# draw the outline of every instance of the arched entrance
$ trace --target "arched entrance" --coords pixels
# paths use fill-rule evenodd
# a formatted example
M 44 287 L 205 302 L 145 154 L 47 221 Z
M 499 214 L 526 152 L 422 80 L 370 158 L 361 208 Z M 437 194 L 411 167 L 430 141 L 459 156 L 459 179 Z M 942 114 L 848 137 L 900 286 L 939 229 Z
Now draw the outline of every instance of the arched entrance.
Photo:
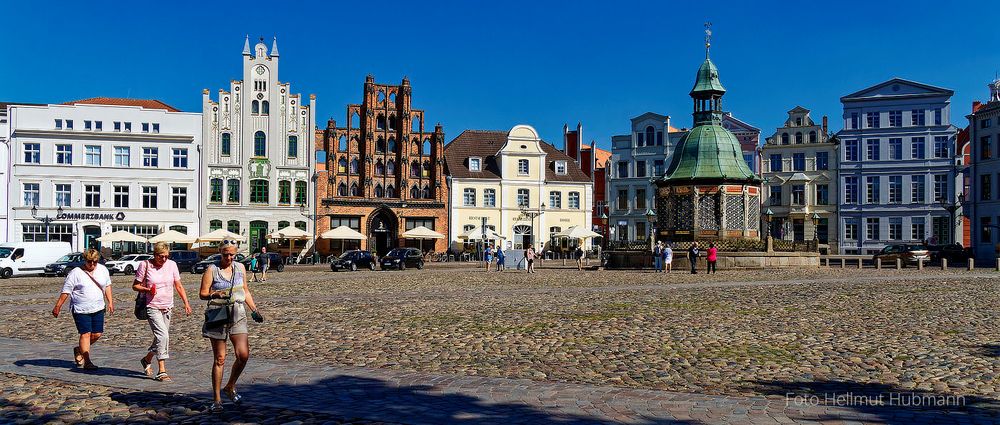
M 379 208 L 370 215 L 368 224 L 369 250 L 380 256 L 384 255 L 393 248 L 397 247 L 397 237 L 396 239 L 398 219 L 395 214 L 387 208 Z

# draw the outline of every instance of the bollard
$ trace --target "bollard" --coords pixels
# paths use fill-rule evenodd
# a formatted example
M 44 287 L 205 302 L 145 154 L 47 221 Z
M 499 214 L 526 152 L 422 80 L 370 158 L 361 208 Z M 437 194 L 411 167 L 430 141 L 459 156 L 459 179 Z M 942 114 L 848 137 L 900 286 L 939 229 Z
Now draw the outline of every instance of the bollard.
M 998 258 L 996 262 L 996 271 L 1000 271 L 1000 258 Z
M 846 267 L 846 260 L 845 258 L 841 258 L 840 261 L 840 265 L 842 269 Z
M 896 268 L 897 270 L 901 270 L 902 266 L 902 259 L 898 258 L 896 260 Z
M 918 259 L 918 270 L 923 270 L 923 266 L 924 262 L 923 258 L 919 258 L 921 259 Z
M 585 260 L 585 265 L 589 267 L 590 265 L 590 259 L 588 256 Z
M 858 269 L 862 269 L 863 267 L 863 260 L 864 259 L 860 258 L 858 260 Z
M 948 263 L 947 258 L 941 258 L 941 269 L 943 270 L 947 270 L 948 268 Z
M 975 267 L 974 263 L 975 263 L 974 259 L 973 258 L 969 258 L 967 262 L 967 270 L 969 271 L 973 271 Z
M 563 264 L 561 265 L 565 266 L 567 265 L 567 264 L 565 256 L 562 260 L 563 260 Z
M 881 268 L 882 263 L 881 258 L 876 258 L 875 262 L 875 266 L 876 270 L 880 270 Z

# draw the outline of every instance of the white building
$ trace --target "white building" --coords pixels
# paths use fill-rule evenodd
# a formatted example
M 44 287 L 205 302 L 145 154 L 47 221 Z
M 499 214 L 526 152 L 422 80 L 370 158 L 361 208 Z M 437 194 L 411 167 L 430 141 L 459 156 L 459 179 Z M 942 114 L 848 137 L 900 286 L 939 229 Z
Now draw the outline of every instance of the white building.
M 81 250 L 98 245 L 93 239 L 117 230 L 125 230 L 148 238 L 169 229 L 199 235 L 198 207 L 200 198 L 197 169 L 200 162 L 201 114 L 183 112 L 155 100 L 95 98 L 60 105 L 12 105 L 8 107 L 9 134 L 4 155 L 9 156 L 6 204 L 9 216 L 3 231 L 7 241 L 42 241 L 47 239 L 70 242 L 75 250 Z M 137 247 L 115 243 L 112 249 L 129 251 Z M 55 219 L 46 225 L 46 217 Z
M 262 41 L 251 51 L 248 38 L 243 49 L 243 79 L 231 81 L 229 90 L 219 90 L 217 101 L 211 100 L 208 89 L 203 92 L 205 163 L 202 169 L 204 200 L 202 226 L 207 231 L 223 228 L 248 237 L 250 251 L 257 251 L 266 241 L 267 234 L 292 224 L 311 233 L 314 225 L 303 213 L 312 213 L 314 203 L 314 189 L 313 185 L 314 161 L 315 96 L 310 96 L 311 105 L 306 107 L 300 94 L 292 94 L 288 83 L 278 82 L 279 54 L 275 40 L 270 52 Z

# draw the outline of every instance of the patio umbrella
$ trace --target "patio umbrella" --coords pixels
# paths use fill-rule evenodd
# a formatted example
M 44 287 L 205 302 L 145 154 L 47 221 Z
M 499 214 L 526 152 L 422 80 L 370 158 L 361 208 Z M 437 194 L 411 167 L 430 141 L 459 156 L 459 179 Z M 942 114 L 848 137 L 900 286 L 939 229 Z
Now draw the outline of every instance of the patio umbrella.
M 219 242 L 225 240 L 232 240 L 240 242 L 245 242 L 246 238 L 237 234 L 228 231 L 224 229 L 218 229 L 208 233 L 201 236 L 196 239 L 196 242 Z
M 403 233 L 401 237 L 408 239 L 420 239 L 420 248 L 423 252 L 423 239 L 442 239 L 446 236 L 423 226 L 418 226 Z
M 187 244 L 196 242 L 197 238 L 180 232 L 175 230 L 168 230 L 149 239 L 149 242 L 154 243 L 164 242 L 167 243 L 180 243 Z
M 356 240 L 360 241 L 365 239 L 364 235 L 354 230 L 347 226 L 342 225 L 336 228 L 328 230 L 320 235 L 320 238 L 333 239 L 342 241 L 342 252 L 345 246 L 344 240 Z
M 150 240 L 123 230 L 114 232 L 110 233 L 97 238 L 98 241 L 103 243 L 112 242 L 129 242 L 148 243 Z
M 457 236 L 461 239 L 474 240 L 479 240 L 483 239 L 483 232 L 481 227 L 475 227 Z M 486 229 L 486 235 L 485 239 L 490 240 L 494 240 L 507 239 L 501 235 L 490 229 Z
M 575 239 L 587 239 L 595 237 L 600 237 L 600 234 L 592 231 L 583 227 L 577 226 L 571 226 L 571 227 L 561 232 L 555 234 L 555 236 L 560 237 L 565 237 Z
M 302 240 L 306 240 L 311 238 L 311 234 L 296 227 L 292 226 L 288 226 L 288 227 L 278 230 L 268 235 L 269 238 L 274 239 Z

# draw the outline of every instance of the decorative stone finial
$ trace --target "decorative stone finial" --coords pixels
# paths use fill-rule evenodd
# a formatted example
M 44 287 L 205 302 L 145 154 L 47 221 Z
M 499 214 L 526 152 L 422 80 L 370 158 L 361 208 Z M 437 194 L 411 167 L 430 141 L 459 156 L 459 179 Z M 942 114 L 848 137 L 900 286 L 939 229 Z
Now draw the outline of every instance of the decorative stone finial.
M 705 41 L 706 55 L 706 59 L 710 58 L 709 57 L 709 52 L 711 44 L 711 38 L 712 34 L 711 29 L 712 23 L 707 21 L 704 25 L 706 29 L 705 30 Z

